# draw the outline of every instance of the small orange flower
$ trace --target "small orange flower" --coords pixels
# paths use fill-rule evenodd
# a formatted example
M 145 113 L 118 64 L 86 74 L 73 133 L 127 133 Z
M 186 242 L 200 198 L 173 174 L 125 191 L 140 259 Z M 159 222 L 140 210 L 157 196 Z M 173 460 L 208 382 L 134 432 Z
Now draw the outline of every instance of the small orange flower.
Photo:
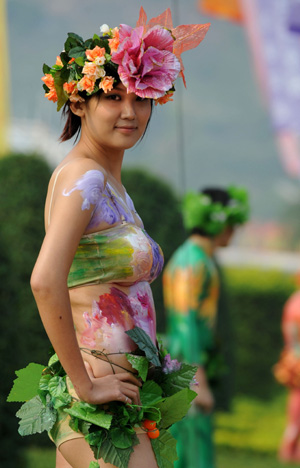
M 88 93 L 92 93 L 94 89 L 95 85 L 95 80 L 87 76 L 84 76 L 78 83 L 78 89 L 81 91 L 85 91 Z
M 73 93 L 75 88 L 76 88 L 77 82 L 73 80 L 74 81 L 72 81 L 68 83 L 64 83 L 63 88 L 68 94 L 72 94 Z
M 112 31 L 113 35 L 113 38 L 108 40 L 111 51 L 111 53 L 116 52 L 119 46 L 119 30 L 118 28 L 114 28 Z
M 106 93 L 109 91 L 113 90 L 114 78 L 110 76 L 105 76 L 101 81 L 99 87 L 101 89 Z
M 71 57 L 71 59 L 68 63 L 68 64 L 72 64 L 75 60 L 74 56 L 72 59 Z
M 46 86 L 50 89 L 54 87 L 54 79 L 52 75 L 50 74 L 45 74 L 45 76 L 40 79 L 46 84 Z
M 78 94 L 78 90 L 76 88 L 73 93 L 70 95 L 69 100 L 72 102 L 83 102 L 86 100 Z
M 63 64 L 61 59 L 60 56 L 57 56 L 56 61 L 56 65 L 58 65 L 62 67 L 63 67 Z
M 89 61 L 94 61 L 98 58 L 106 57 L 105 56 L 105 48 L 101 48 L 98 46 L 91 50 L 86 50 L 86 55 Z
M 163 96 L 155 100 L 155 105 L 159 104 L 162 105 L 170 101 L 174 101 L 173 100 L 172 98 L 174 93 L 172 92 L 168 93 L 167 93 Z
M 44 95 L 46 96 L 49 101 L 53 101 L 54 103 L 57 102 L 58 99 L 57 94 L 55 88 L 51 88 L 49 92 Z

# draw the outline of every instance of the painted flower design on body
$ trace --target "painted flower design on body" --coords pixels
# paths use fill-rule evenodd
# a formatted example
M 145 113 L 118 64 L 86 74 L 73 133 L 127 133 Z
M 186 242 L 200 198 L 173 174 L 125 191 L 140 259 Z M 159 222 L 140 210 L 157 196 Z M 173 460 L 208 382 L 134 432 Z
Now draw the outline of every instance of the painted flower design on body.
M 156 278 L 158 277 L 162 270 L 164 262 L 164 259 L 162 251 L 160 247 L 149 235 L 145 230 L 144 232 L 148 239 L 150 243 L 152 254 L 153 261 L 150 274 L 150 281 L 152 281 Z
M 91 205 L 96 205 L 99 201 L 102 195 L 104 190 L 105 182 L 104 176 L 102 172 L 98 170 L 89 170 L 82 175 L 75 183 L 73 188 L 68 191 L 64 190 L 63 193 L 64 196 L 70 196 L 74 191 L 79 190 L 83 199 L 82 210 L 90 209 Z
M 114 287 L 110 288 L 110 292 L 101 295 L 98 301 L 93 301 L 92 312 L 84 312 L 83 316 L 86 327 L 81 336 L 81 344 L 97 349 L 104 349 L 113 352 L 126 352 L 134 350 L 136 347 L 125 332 L 130 329 L 140 325 L 155 343 L 155 320 L 152 296 L 144 290 L 143 285 L 131 287 L 128 296 L 122 291 Z
M 118 73 L 122 82 L 128 91 L 137 94 L 139 97 L 157 99 L 163 96 L 172 87 L 174 82 L 180 73 L 181 67 L 179 60 L 173 53 L 173 49 L 174 39 L 170 31 L 159 26 L 154 26 L 145 33 L 143 26 L 133 28 L 127 25 L 121 24 L 119 31 L 120 44 L 117 51 L 112 54 L 112 62 L 119 64 Z

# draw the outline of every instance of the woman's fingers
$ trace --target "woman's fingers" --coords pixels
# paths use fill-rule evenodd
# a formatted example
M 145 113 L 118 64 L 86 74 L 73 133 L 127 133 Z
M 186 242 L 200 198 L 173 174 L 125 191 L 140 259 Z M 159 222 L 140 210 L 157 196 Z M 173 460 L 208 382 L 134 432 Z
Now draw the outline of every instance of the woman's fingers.
M 135 376 L 130 373 L 126 372 L 127 373 L 118 373 L 114 375 L 120 380 L 123 381 L 127 381 L 131 382 L 135 385 L 141 388 L 142 384 Z
M 135 386 L 131 384 L 122 383 L 122 389 L 123 393 L 127 396 L 137 405 L 141 405 L 140 395 L 139 393 L 139 389 Z

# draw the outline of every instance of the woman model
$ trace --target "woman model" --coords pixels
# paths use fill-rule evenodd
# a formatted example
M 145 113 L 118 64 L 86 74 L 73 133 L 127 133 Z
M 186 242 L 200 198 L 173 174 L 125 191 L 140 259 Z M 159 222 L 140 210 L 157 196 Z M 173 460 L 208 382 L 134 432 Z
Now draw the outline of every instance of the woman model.
M 212 369 L 217 370 L 220 357 L 216 352 L 215 329 L 219 292 L 219 276 L 213 256 L 216 249 L 228 245 L 237 226 L 246 222 L 249 210 L 246 190 L 238 187 L 230 187 L 226 190 L 219 188 L 209 188 L 197 193 L 188 193 L 183 202 L 183 222 L 190 236 L 174 253 L 164 271 L 163 279 L 165 304 L 167 312 L 169 347 L 172 355 L 197 366 L 196 380 L 198 384 L 193 388 L 197 394 L 189 416 L 175 425 L 173 433 L 177 441 L 179 459 L 175 466 L 179 468 L 192 468 L 196 466 L 203 468 L 215 468 L 213 441 L 212 412 L 214 405 L 214 398 L 210 382 L 211 376 L 214 380 L 219 376 L 210 374 Z
M 50 181 L 45 210 L 46 235 L 31 277 L 31 286 L 44 326 L 66 375 L 67 392 L 60 393 L 64 385 L 60 375 L 53 375 L 53 366 L 44 374 L 39 386 L 39 394 L 44 402 L 50 397 L 56 411 L 55 422 L 50 431 L 50 436 L 58 447 L 58 467 L 87 468 L 93 457 L 90 446 L 98 445 L 97 455 L 101 468 L 115 466 L 137 467 L 154 468 L 162 463 L 141 423 L 132 425 L 130 409 L 137 406 L 142 414 L 140 391 L 142 383 L 126 355 L 137 350 L 136 342 L 126 332 L 137 327 L 156 347 L 156 324 L 155 311 L 149 283 L 157 277 L 162 269 L 163 259 L 161 249 L 147 234 L 130 198 L 121 182 L 121 169 L 125 150 L 134 146 L 143 136 L 150 119 L 153 102 L 162 104 L 171 99 L 174 91 L 174 82 L 180 73 L 183 78 L 183 67 L 180 56 L 182 52 L 198 45 L 207 33 L 208 25 L 192 25 L 173 28 L 170 10 L 148 22 L 145 12 L 142 8 L 136 28 L 125 25 L 112 29 L 105 25 L 101 26 L 101 34 L 85 41 L 75 34 L 69 33 L 64 50 L 53 67 L 44 66 L 44 87 L 47 99 L 57 102 L 58 110 L 63 106 L 67 120 L 61 138 L 63 142 L 77 134 L 78 142 L 54 172 Z M 104 418 L 113 418 L 112 402 L 117 402 L 116 411 L 123 411 L 123 419 L 119 417 L 120 424 L 127 420 L 123 433 L 118 433 L 119 426 L 104 434 Z M 85 437 L 94 426 L 93 414 L 97 416 L 101 430 Z M 87 403 L 77 413 L 72 406 L 74 401 Z M 163 422 L 163 408 L 151 414 Z M 66 405 L 69 395 L 74 399 L 72 405 Z M 128 456 L 128 436 L 132 441 Z M 99 466 L 97 461 L 90 466 Z M 43 393 L 47 386 L 47 395 Z

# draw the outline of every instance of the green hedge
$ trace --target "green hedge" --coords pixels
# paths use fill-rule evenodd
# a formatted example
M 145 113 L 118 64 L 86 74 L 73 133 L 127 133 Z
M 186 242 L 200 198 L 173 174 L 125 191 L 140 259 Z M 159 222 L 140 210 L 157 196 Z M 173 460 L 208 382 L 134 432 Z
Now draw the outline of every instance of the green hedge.
M 21 444 L 31 442 L 21 438 L 17 431 L 17 419 L 14 414 L 19 405 L 4 403 L 15 377 L 14 371 L 23 367 L 30 361 L 43 362 L 47 359 L 49 343 L 43 328 L 29 285 L 31 272 L 44 235 L 43 212 L 45 198 L 50 172 L 48 165 L 41 159 L 34 155 L 13 154 L 0 160 L 0 224 L 1 228 L 0 251 L 0 271 L 1 291 L 0 302 L 1 316 L 0 339 L 1 366 L 0 393 L 0 458 L 6 468 L 14 468 L 20 465 L 18 458 L 18 450 Z
M 272 367 L 278 359 L 282 347 L 281 320 L 283 305 L 295 288 L 293 277 L 285 273 L 273 271 L 254 269 L 232 269 L 227 268 L 225 272 L 227 286 L 228 304 L 229 304 L 234 335 L 235 363 L 235 387 L 237 393 L 264 398 L 268 398 L 277 393 L 280 389 L 272 374 Z

